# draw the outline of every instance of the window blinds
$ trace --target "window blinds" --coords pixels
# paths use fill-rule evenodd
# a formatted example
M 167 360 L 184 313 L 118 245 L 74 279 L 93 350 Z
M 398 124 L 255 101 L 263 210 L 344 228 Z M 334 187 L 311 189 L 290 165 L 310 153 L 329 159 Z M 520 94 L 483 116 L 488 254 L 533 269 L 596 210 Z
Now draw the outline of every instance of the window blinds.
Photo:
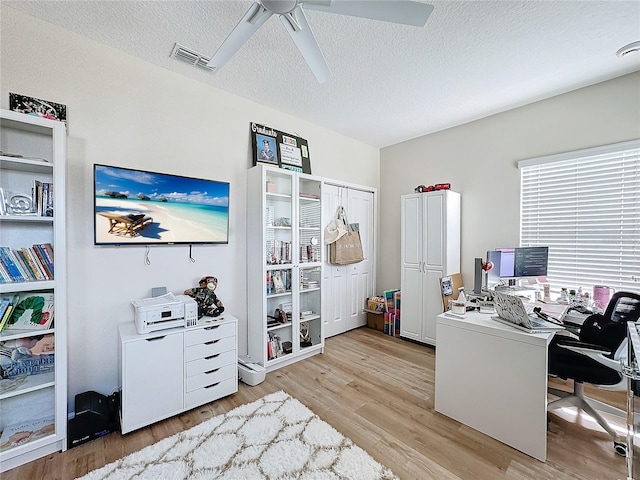
M 549 258 L 548 279 L 554 290 L 564 287 L 571 289 L 583 288 L 590 292 L 594 285 L 606 285 L 617 290 L 640 291 L 640 140 L 522 161 L 517 164 L 521 170 L 521 211 L 520 246 L 549 246 Z

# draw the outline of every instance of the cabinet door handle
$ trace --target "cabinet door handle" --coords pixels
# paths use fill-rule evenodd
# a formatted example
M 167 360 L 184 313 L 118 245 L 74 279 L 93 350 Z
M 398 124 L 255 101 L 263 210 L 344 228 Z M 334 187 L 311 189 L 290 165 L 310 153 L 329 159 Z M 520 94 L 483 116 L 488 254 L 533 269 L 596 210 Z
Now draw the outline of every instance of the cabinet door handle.
M 211 388 L 216 386 L 219 385 L 220 382 L 218 382 L 211 385 L 203 387 L 205 388 Z
M 209 326 L 204 328 L 204 330 L 211 330 L 216 329 L 220 327 L 220 325 L 216 325 L 212 326 Z
M 210 356 L 204 357 L 205 360 L 209 360 L 217 357 L 221 355 L 219 354 L 214 354 L 216 355 L 212 355 Z
M 165 335 L 162 336 L 151 338 L 146 339 L 146 341 L 150 342 L 164 339 L 167 336 Z
M 209 341 L 210 342 L 205 342 L 205 345 L 211 345 L 216 343 L 220 341 L 219 339 L 215 339 L 217 340 Z
M 220 368 L 216 368 L 216 369 L 204 372 L 205 374 L 209 374 L 214 373 L 220 370 Z

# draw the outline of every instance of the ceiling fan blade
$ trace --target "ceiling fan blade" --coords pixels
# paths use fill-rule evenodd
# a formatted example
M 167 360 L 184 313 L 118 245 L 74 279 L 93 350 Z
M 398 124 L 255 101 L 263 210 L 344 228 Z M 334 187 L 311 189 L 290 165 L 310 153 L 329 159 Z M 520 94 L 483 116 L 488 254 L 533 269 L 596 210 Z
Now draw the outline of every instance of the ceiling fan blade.
M 301 0 L 303 8 L 307 9 L 371 19 L 389 22 L 421 27 L 425 25 L 434 7 L 431 5 L 415 1 L 405 0 L 380 0 L 376 1 L 356 0 L 331 0 L 330 2 L 326 0 Z
M 221 68 L 244 44 L 273 14 L 259 3 L 255 3 L 249 10 L 228 36 L 215 53 L 207 64 L 208 67 L 214 67 L 217 69 Z
M 297 7 L 289 13 L 280 16 L 281 21 L 315 76 L 319 83 L 323 83 L 331 77 L 330 71 L 323 55 L 311 30 L 305 15 L 300 7 Z

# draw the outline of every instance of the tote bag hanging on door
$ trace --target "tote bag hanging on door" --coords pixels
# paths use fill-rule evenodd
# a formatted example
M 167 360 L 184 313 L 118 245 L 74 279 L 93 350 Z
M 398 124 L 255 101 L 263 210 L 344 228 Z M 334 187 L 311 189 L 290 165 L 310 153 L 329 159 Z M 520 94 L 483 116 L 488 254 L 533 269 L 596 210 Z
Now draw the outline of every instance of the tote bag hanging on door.
M 358 224 L 349 224 L 346 214 L 343 209 L 342 221 L 343 220 L 347 233 L 341 236 L 330 245 L 330 263 L 340 265 L 346 265 L 360 262 L 364 260 L 360 234 Z

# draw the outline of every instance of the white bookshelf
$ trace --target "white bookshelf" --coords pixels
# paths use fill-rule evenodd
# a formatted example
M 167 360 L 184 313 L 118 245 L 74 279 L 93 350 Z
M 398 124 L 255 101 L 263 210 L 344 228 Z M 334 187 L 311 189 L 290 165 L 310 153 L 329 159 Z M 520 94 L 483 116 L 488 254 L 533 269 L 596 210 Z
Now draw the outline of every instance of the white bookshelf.
M 322 281 L 323 230 L 321 220 L 322 178 L 262 165 L 257 165 L 248 171 L 247 257 L 248 279 L 248 354 L 270 371 L 322 352 L 324 348 L 324 339 L 321 307 Z M 287 322 L 277 323 L 268 316 L 275 316 L 275 310 L 284 306 L 290 309 L 291 315 Z M 278 290 L 274 278 L 279 275 L 282 279 L 284 290 Z M 281 346 L 290 344 L 290 350 L 272 348 L 277 343 Z M 308 342 L 302 339 L 304 331 L 308 331 Z M 270 348 L 269 339 L 275 339 Z
M 40 331 L 26 330 L 5 330 L 0 333 L 0 344 L 6 345 L 47 334 L 54 334 L 55 363 L 54 371 L 21 378 L 11 389 L 0 388 L 0 430 L 4 431 L 9 426 L 52 416 L 54 420 L 53 427 L 45 433 L 31 436 L 20 443 L 0 450 L 0 471 L 5 471 L 54 452 L 66 450 L 67 404 L 66 257 L 65 234 L 65 188 L 66 128 L 63 123 L 6 110 L 0 110 L 0 151 L 20 156 L 0 155 L 0 187 L 9 194 L 31 195 L 31 188 L 34 180 L 52 183 L 55 190 L 53 217 L 7 213 L 0 216 L 0 245 L 14 250 L 42 243 L 50 243 L 55 250 L 54 280 L 0 283 L 0 296 L 5 297 L 42 291 L 54 293 L 55 314 L 53 324 L 49 329 Z

